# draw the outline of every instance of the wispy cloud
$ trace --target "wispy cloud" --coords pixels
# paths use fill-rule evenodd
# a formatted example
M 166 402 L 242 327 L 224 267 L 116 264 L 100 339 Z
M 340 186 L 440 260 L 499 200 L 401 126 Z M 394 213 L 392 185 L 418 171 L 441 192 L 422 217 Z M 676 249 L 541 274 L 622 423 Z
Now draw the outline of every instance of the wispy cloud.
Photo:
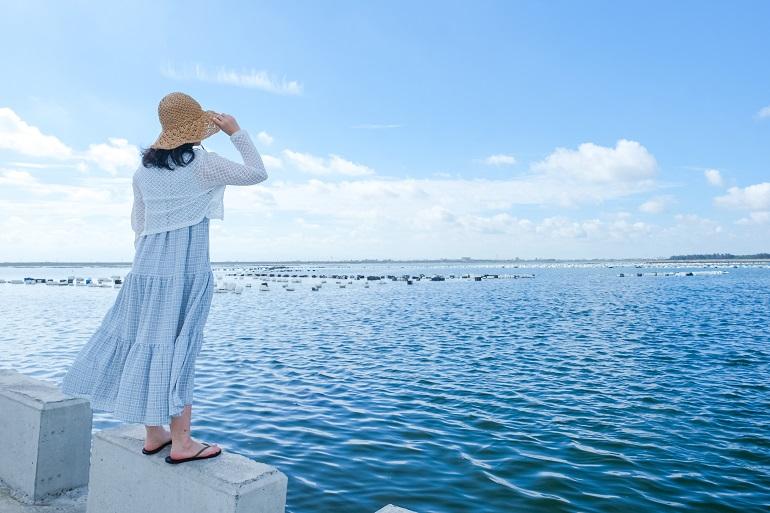
M 257 135 L 257 138 L 259 142 L 265 145 L 270 145 L 272 144 L 274 140 L 273 136 L 268 133 L 264 131 L 260 131 Z
M 282 152 L 285 158 L 301 171 L 315 175 L 336 175 L 356 176 L 371 175 L 375 173 L 373 169 L 367 166 L 350 161 L 334 154 L 330 154 L 328 158 L 317 156 L 311 154 L 298 152 L 286 149 Z
M 72 168 L 84 171 L 82 163 L 74 164 L 63 164 L 59 162 L 40 163 L 38 162 L 11 161 L 9 162 L 5 162 L 3 165 L 16 168 L 42 169 L 61 168 Z
M 208 69 L 199 63 L 192 66 L 180 69 L 172 65 L 167 65 L 161 68 L 161 74 L 166 77 L 177 80 L 197 80 L 205 82 L 229 85 L 246 88 L 258 89 L 275 94 L 292 95 L 302 95 L 303 87 L 299 81 L 288 80 L 284 77 L 277 77 L 263 70 L 234 70 L 221 66 L 213 70 Z
M 650 214 L 658 214 L 663 213 L 674 201 L 674 197 L 670 196 L 662 196 L 654 197 L 643 203 L 639 207 L 639 211 Z
M 369 129 L 373 130 L 382 129 L 387 129 L 400 128 L 404 126 L 400 124 L 384 124 L 367 123 L 355 125 L 351 128 L 360 129 Z
M 274 169 L 283 168 L 283 163 L 281 159 L 277 157 L 271 155 L 265 154 L 261 155 L 262 160 L 268 171 Z
M 498 166 L 513 165 L 517 162 L 515 157 L 511 155 L 505 154 L 496 154 L 486 157 L 483 161 L 486 165 Z
M 704 169 L 704 175 L 709 184 L 714 186 L 721 187 L 724 185 L 724 180 L 719 170 L 715 169 Z
M 755 211 L 749 213 L 748 217 L 743 217 L 736 221 L 736 224 L 743 225 L 759 225 L 770 224 L 770 211 Z
M 758 111 L 756 115 L 758 118 L 763 119 L 770 118 L 770 106 L 765 106 Z

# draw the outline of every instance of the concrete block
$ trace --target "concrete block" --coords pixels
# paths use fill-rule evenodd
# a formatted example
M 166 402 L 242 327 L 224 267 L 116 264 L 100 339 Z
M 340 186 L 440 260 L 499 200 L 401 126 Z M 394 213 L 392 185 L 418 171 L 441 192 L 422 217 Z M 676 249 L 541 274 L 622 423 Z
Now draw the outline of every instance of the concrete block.
M 224 450 L 217 458 L 172 465 L 163 461 L 170 451 L 169 446 L 155 455 L 142 455 L 145 431 L 142 425 L 129 425 L 100 431 L 94 434 L 87 513 L 164 513 L 173 512 L 198 513 L 284 513 L 288 478 L 275 468 Z
M 88 400 L 66 397 L 55 383 L 39 380 L 11 370 L 0 369 L 0 440 L 4 441 L 0 455 L 0 479 L 12 490 L 15 497 L 24 502 L 42 503 L 52 496 L 86 485 L 88 481 L 92 423 L 92 412 Z
M 415 513 L 415 512 L 390 504 L 382 508 L 375 513 Z

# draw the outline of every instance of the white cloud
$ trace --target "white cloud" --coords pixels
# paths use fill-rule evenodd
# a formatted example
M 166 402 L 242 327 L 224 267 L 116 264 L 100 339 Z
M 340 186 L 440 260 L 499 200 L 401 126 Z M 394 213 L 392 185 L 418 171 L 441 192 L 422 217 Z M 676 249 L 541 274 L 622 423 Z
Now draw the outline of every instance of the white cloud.
M 456 220 L 456 216 L 449 210 L 443 206 L 435 205 L 428 208 L 422 209 L 417 211 L 414 217 L 410 218 L 409 220 L 416 229 L 430 230 L 438 225 L 449 223 L 454 223 Z
M 484 159 L 484 163 L 488 165 L 498 166 L 509 165 L 513 165 L 517 162 L 514 156 L 505 154 L 495 154 L 489 156 Z
M 302 171 L 314 174 L 329 174 L 329 170 L 323 158 L 304 153 L 287 150 L 283 150 L 283 155 L 298 168 Z
M 230 85 L 241 87 L 258 89 L 275 94 L 298 95 L 302 93 L 303 87 L 299 82 L 276 77 L 265 71 L 252 69 L 239 71 L 220 66 L 216 70 L 212 71 L 199 64 L 195 64 L 191 69 L 189 68 L 180 70 L 171 65 L 161 68 L 161 74 L 168 78 L 181 80 L 192 79 L 206 82 Z
M 273 143 L 274 139 L 270 134 L 264 131 L 260 131 L 257 135 L 257 137 L 258 141 L 265 145 L 269 146 Z
M 585 143 L 580 145 L 577 150 L 558 148 L 542 161 L 533 164 L 533 170 L 557 177 L 564 178 L 572 178 L 581 181 L 602 183 L 639 181 L 652 179 L 657 171 L 657 163 L 653 155 L 643 146 L 637 142 L 622 139 L 617 142 L 615 148 L 601 146 L 591 143 Z
M 40 168 L 75 168 L 81 171 L 86 171 L 86 161 L 115 176 L 121 170 L 135 169 L 139 162 L 139 149 L 122 138 L 109 138 L 106 143 L 90 144 L 87 150 L 80 152 L 74 150 L 54 136 L 44 134 L 36 127 L 28 124 L 9 108 L 0 108 L 0 149 L 7 149 L 20 154 L 47 159 L 56 159 L 56 162 L 22 162 L 10 163 L 13 167 Z
M 770 211 L 757 211 L 753 212 L 750 212 L 748 216 L 740 219 L 735 224 L 744 225 L 761 225 L 770 223 Z
M 535 228 L 536 233 L 550 237 L 561 238 L 586 238 L 592 235 L 599 233 L 600 224 L 597 220 L 592 220 L 585 222 L 574 221 L 562 216 L 556 216 L 543 219 Z
M 227 222 L 213 224 L 212 235 L 217 238 L 214 260 L 234 259 L 311 258 L 410 258 L 455 256 L 494 257 L 614 257 L 653 256 L 721 249 L 737 251 L 735 242 L 750 241 L 744 237 L 719 246 L 714 236 L 721 233 L 719 224 L 693 215 L 659 219 L 663 226 L 635 220 L 633 213 L 600 214 L 581 219 L 560 215 L 552 209 L 537 217 L 517 215 L 519 205 L 552 206 L 567 200 L 577 204 L 593 197 L 607 199 L 632 193 L 633 189 L 612 188 L 602 184 L 571 184 L 535 176 L 502 180 L 370 178 L 340 181 L 324 181 L 314 178 L 304 182 L 286 182 L 274 177 L 259 185 L 231 189 L 226 200 Z M 0 201 L 0 260 L 130 259 L 133 238 L 128 221 L 130 209 L 130 177 L 81 177 L 78 185 L 44 184 L 28 170 L 0 169 L 0 194 L 6 192 L 8 200 Z M 89 233 L 106 234 L 97 238 L 74 236 Z M 724 239 L 745 228 L 737 226 Z M 752 246 L 745 246 L 748 253 L 760 250 Z M 271 245 L 258 244 L 269 237 Z
M 423 223 L 439 218 L 447 219 L 438 214 L 447 211 L 459 218 L 470 215 L 493 215 L 520 206 L 551 206 L 599 204 L 605 201 L 630 195 L 646 190 L 634 184 L 574 184 L 539 176 L 530 176 L 500 180 L 452 178 L 396 179 L 368 177 L 364 179 L 333 181 L 314 178 L 304 182 L 289 182 L 272 179 L 263 186 L 235 189 L 228 194 L 228 208 L 252 212 L 263 205 L 268 205 L 275 214 L 282 212 L 300 213 L 308 218 L 315 216 L 332 218 L 342 223 L 388 219 L 394 227 L 403 224 L 404 220 L 420 218 Z M 310 160 L 305 165 L 325 165 L 326 161 Z
M 770 106 L 766 106 L 762 108 L 757 112 L 757 117 L 761 119 L 770 118 Z
M 33 187 L 38 185 L 38 181 L 34 178 L 32 174 L 26 171 L 22 171 L 11 169 L 2 169 L 0 172 L 0 184 L 5 186 L 26 187 Z
M 648 236 L 654 232 L 656 227 L 643 222 L 629 220 L 622 218 L 574 220 L 564 216 L 552 216 L 537 220 L 514 216 L 508 213 L 499 213 L 490 215 L 478 214 L 468 214 L 458 215 L 442 207 L 434 207 L 420 211 L 412 224 L 415 228 L 430 231 L 440 230 L 444 232 L 452 228 L 461 230 L 468 236 L 475 234 L 527 237 L 533 240 L 551 239 L 556 240 L 627 240 L 642 236 Z
M 729 188 L 726 195 L 716 197 L 714 201 L 717 205 L 732 208 L 757 211 L 758 210 L 770 210 L 770 181 L 748 186 L 744 188 L 736 187 Z
M 79 166 L 76 164 L 64 164 L 60 162 L 39 163 L 39 162 L 12 161 L 10 162 L 6 162 L 5 165 L 15 168 L 45 169 L 56 168 L 76 168 Z
M 688 231 L 692 233 L 712 234 L 722 233 L 723 229 L 719 223 L 710 219 L 702 217 L 696 214 L 678 214 L 673 217 L 678 223 L 670 229 L 677 231 Z
M 353 176 L 369 175 L 374 174 L 374 170 L 364 165 L 352 162 L 334 154 L 330 154 L 328 166 L 332 171 L 342 175 Z
M 722 176 L 719 170 L 715 169 L 707 169 L 704 171 L 704 175 L 709 184 L 714 186 L 721 187 L 725 184 Z
M 492 215 L 469 215 L 463 217 L 463 222 L 466 227 L 472 231 L 488 234 L 509 234 L 532 233 L 535 231 L 535 222 L 525 218 L 521 218 L 513 216 L 507 213 L 499 213 Z
M 55 202 L 58 198 L 61 202 L 73 201 L 104 202 L 115 196 L 115 191 L 97 184 L 93 186 L 84 186 L 42 182 L 36 177 L 27 171 L 11 169 L 0 169 L 0 184 L 4 187 L 12 187 L 33 196 L 41 197 L 52 196 L 51 200 Z
M 720 224 L 697 216 L 654 218 L 666 227 L 639 221 L 630 213 L 603 214 L 599 211 L 585 219 L 567 217 L 557 207 L 595 204 L 657 190 L 654 159 L 639 143 L 619 141 L 615 149 L 583 144 L 576 150 L 558 150 L 540 163 L 542 172 L 499 180 L 464 179 L 456 175 L 418 179 L 377 177 L 373 169 L 335 154 L 320 156 L 287 150 L 279 154 L 262 156 L 268 169 L 293 166 L 316 177 L 304 182 L 286 182 L 275 176 L 261 185 L 231 189 L 227 197 L 228 222 L 212 224 L 212 235 L 218 239 L 213 259 L 368 257 L 414 258 L 470 255 L 476 257 L 521 257 L 640 256 L 639 251 L 654 251 L 660 255 L 719 250 L 757 252 L 756 227 L 744 225 L 770 222 L 770 207 L 756 208 L 767 204 L 762 195 L 764 184 L 726 191 L 725 205 L 752 204 L 748 216 L 723 234 Z M 125 139 L 113 138 L 79 152 L 68 148 L 57 157 L 0 167 L 0 260 L 130 259 L 133 241 L 128 218 L 130 211 L 130 178 L 119 172 L 135 164 L 139 151 Z M 70 184 L 49 183 L 41 178 L 50 174 L 36 171 L 51 166 L 62 168 L 54 181 L 71 180 Z M 75 169 L 87 165 L 98 166 L 113 175 L 80 176 Z M 648 202 L 668 203 L 668 197 L 647 196 Z M 519 216 L 521 210 L 540 213 Z M 255 223 L 255 212 L 265 222 Z M 11 150 L 21 154 L 17 144 Z M 271 245 L 259 244 L 267 238 Z
M 330 154 L 328 158 L 325 158 L 306 153 L 297 152 L 287 149 L 282 152 L 285 158 L 293 164 L 301 171 L 311 174 L 318 175 L 330 175 L 361 176 L 375 174 L 374 170 L 362 164 L 355 163 L 345 159 L 335 154 Z
M 28 156 L 62 159 L 66 159 L 72 156 L 72 150 L 55 136 L 43 134 L 37 127 L 30 125 L 23 120 L 10 108 L 0 108 L 0 149 L 8 149 Z
M 84 159 L 95 164 L 100 168 L 115 176 L 120 170 L 134 170 L 139 164 L 139 149 L 135 146 L 129 143 L 126 139 L 118 138 L 109 138 L 107 143 L 91 144 L 88 149 L 82 155 Z
M 659 214 L 665 211 L 668 206 L 673 202 L 673 198 L 670 196 L 658 196 L 651 199 L 643 203 L 639 207 L 639 211 L 646 213 L 653 214 Z
M 99 193 L 92 184 L 82 187 L 61 185 L 51 190 L 51 195 L 27 195 L 11 201 L 0 201 L 0 261 L 106 261 L 130 261 L 133 249 L 132 236 L 129 219 L 131 204 L 126 194 L 123 201 L 117 201 L 113 195 Z M 130 183 L 123 183 L 119 188 L 130 191 Z
M 283 162 L 280 158 L 270 155 L 266 154 L 262 154 L 261 157 L 266 168 L 268 172 L 272 169 L 278 169 L 283 167 Z

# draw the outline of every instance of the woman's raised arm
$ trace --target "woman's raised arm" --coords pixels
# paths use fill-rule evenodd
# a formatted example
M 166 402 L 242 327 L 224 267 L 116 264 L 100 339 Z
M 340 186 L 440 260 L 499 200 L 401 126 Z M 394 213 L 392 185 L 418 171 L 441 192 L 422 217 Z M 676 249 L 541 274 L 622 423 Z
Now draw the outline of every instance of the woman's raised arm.
M 243 158 L 244 163 L 240 164 L 212 152 L 207 153 L 200 171 L 200 177 L 202 188 L 208 188 L 223 185 L 252 185 L 267 179 L 267 172 L 260 156 L 249 135 L 245 130 L 240 129 L 231 135 L 230 139 Z

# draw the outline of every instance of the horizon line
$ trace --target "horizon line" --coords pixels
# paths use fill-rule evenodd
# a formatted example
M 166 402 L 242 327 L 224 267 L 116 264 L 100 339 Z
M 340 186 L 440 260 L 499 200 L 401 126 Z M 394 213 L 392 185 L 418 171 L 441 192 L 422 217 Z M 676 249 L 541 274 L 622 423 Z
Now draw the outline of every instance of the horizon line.
M 558 263 L 581 262 L 691 262 L 708 261 L 712 262 L 727 261 L 770 261 L 770 253 L 758 253 L 746 255 L 720 254 L 676 255 L 665 257 L 584 258 L 522 258 L 518 257 L 510 258 L 473 258 L 469 257 L 428 259 L 357 259 L 323 260 L 233 260 L 210 261 L 211 265 L 234 264 L 344 264 L 367 263 L 487 263 L 491 262 L 508 263 L 551 262 Z M 134 261 L 9 261 L 0 262 L 0 266 L 33 265 L 37 266 L 52 265 L 105 265 L 132 265 Z

